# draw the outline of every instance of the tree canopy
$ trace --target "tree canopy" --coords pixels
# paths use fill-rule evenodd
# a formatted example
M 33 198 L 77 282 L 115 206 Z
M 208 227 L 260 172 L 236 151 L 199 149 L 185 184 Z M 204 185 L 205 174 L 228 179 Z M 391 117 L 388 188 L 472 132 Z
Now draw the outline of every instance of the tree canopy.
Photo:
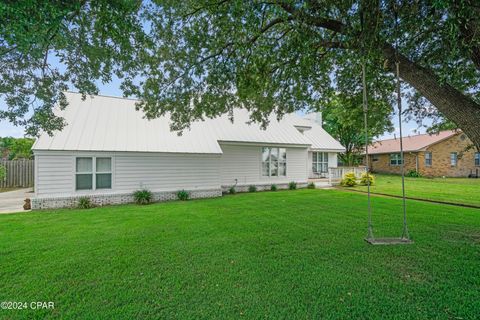
M 30 159 L 33 157 L 33 153 L 31 149 L 35 139 L 27 138 L 0 137 L 0 158 L 4 158 L 9 160 L 24 159 Z
M 71 85 L 84 94 L 97 93 L 96 80 L 110 81 L 113 76 L 120 78 L 122 90 L 126 96 L 136 96 L 142 101 L 137 105 L 150 119 L 171 112 L 174 129 L 183 129 L 193 120 L 230 112 L 235 106 L 249 109 L 253 120 L 265 123 L 269 113 L 276 112 L 279 116 L 300 109 L 316 110 L 327 103 L 339 92 L 357 95 L 361 89 L 352 78 L 359 77 L 361 63 L 366 62 L 368 73 L 369 99 L 388 101 L 392 99 L 394 62 L 400 62 L 400 75 L 408 92 L 410 114 L 420 116 L 433 112 L 439 114 L 463 130 L 476 146 L 480 148 L 480 76 L 480 6 L 476 0 L 419 0 L 365 1 L 309 0 L 302 1 L 172 0 L 146 2 L 122 1 L 44 2 L 32 1 L 3 3 L 0 8 L 0 51 L 2 80 L 0 90 L 9 107 L 0 117 L 27 126 L 33 134 L 40 128 L 49 131 L 63 126 L 60 119 L 53 120 L 52 107 L 57 99 L 64 108 L 66 103 L 61 92 Z M 36 110 L 28 119 L 28 111 L 32 106 Z M 54 67 L 52 61 L 57 61 L 61 67 Z

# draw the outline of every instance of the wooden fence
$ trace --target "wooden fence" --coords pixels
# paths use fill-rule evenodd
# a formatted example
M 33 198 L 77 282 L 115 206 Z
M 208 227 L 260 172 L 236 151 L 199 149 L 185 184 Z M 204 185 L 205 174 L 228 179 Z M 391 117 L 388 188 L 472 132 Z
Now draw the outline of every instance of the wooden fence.
M 0 188 L 28 187 L 33 187 L 34 183 L 34 160 L 14 160 L 10 161 L 0 160 L 0 165 L 5 166 L 6 170 L 6 176 L 4 180 L 0 180 Z

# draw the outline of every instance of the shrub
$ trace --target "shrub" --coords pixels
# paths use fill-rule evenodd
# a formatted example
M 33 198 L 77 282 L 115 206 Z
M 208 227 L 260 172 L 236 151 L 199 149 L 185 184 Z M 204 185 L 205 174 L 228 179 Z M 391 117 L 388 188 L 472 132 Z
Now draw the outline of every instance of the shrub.
M 270 190 L 273 191 L 277 191 L 277 186 L 274 184 L 272 184 Z
M 288 187 L 289 185 L 289 190 L 293 190 L 297 189 L 297 183 L 293 181 L 291 182 L 289 182 Z
M 254 185 L 250 185 L 248 189 L 249 192 L 256 192 L 257 191 L 257 187 Z
M 78 200 L 77 207 L 80 209 L 87 209 L 92 208 L 95 206 L 91 203 L 91 199 L 89 197 L 83 196 L 85 197 L 80 197 Z
M 143 190 L 138 190 L 133 193 L 133 195 L 135 203 L 142 205 L 144 205 L 148 204 L 152 201 L 153 197 L 153 196 L 152 192 L 146 189 L 141 189 Z
M 4 165 L 0 165 L 0 181 L 1 181 L 5 180 L 6 176 L 6 167 Z
M 235 194 L 236 192 L 236 190 L 234 186 L 232 186 L 231 188 L 230 186 L 229 193 L 230 194 Z
M 374 176 L 370 173 L 365 172 L 365 173 L 362 174 L 360 182 L 361 184 L 367 186 L 365 185 L 371 184 L 369 185 L 374 185 L 375 180 Z
M 312 182 L 310 182 L 307 186 L 308 189 L 315 189 L 315 184 Z
M 186 190 L 181 190 L 177 192 L 177 196 L 179 200 L 184 201 L 188 200 L 190 195 L 189 194 Z
M 418 178 L 422 176 L 418 171 L 414 170 L 409 170 L 406 175 L 408 177 Z
M 357 183 L 355 174 L 352 172 L 345 174 L 342 180 L 341 179 L 341 184 L 342 186 L 351 187 L 355 186 Z

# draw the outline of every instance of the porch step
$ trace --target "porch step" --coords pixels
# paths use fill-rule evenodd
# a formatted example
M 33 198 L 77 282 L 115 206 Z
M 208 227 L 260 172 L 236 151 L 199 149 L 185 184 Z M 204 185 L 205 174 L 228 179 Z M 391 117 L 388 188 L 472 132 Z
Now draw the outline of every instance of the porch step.
M 315 187 L 318 188 L 329 188 L 333 186 L 327 181 L 317 181 L 319 182 L 314 182 Z

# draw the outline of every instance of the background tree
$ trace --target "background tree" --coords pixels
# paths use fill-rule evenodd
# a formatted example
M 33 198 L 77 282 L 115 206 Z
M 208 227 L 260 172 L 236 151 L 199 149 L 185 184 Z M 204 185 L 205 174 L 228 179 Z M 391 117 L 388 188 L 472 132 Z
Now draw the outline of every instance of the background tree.
M 184 129 L 192 120 L 224 114 L 239 106 L 250 110 L 253 120 L 266 124 L 267 115 L 274 111 L 280 115 L 304 108 L 317 109 L 338 91 L 338 85 L 360 72 L 358 62 L 365 60 L 369 67 L 371 88 L 386 88 L 391 85 L 395 61 L 399 61 L 401 78 L 422 103 L 411 104 L 410 114 L 423 115 L 427 101 L 435 106 L 440 114 L 463 130 L 476 146 L 480 148 L 480 76 L 480 7 L 476 0 L 408 0 L 306 1 L 174 0 L 144 2 L 130 1 L 114 2 L 110 1 L 50 2 L 32 1 L 2 3 L 0 9 L 0 40 L 1 74 L 0 93 L 10 107 L 0 117 L 27 126 L 32 134 L 42 128 L 50 132 L 64 123 L 52 114 L 52 106 L 57 99 L 62 107 L 67 105 L 61 92 L 70 84 L 84 94 L 97 92 L 95 80 L 110 81 L 113 75 L 119 77 L 125 96 L 134 95 L 141 99 L 138 108 L 151 118 L 171 112 L 174 129 Z M 33 105 L 33 116 L 28 119 L 28 110 Z M 58 61 L 63 66 L 55 68 L 51 61 Z M 344 65 L 356 67 L 344 69 Z
M 340 142 L 346 149 L 345 153 L 338 155 L 344 165 L 351 166 L 360 164 L 365 145 L 364 118 L 362 102 L 362 97 L 360 94 L 356 96 L 348 96 L 344 94 L 337 94 L 328 105 L 322 108 L 323 122 L 324 129 Z M 386 132 L 392 131 L 393 127 L 390 116 L 391 112 L 391 108 L 389 104 L 379 100 L 373 100 L 369 102 L 368 123 L 369 121 L 368 142 L 371 143 L 374 138 Z
M 35 140 L 30 138 L 19 138 L 7 137 L 1 138 L 0 136 L 0 153 L 4 159 L 5 158 L 9 160 L 24 159 L 30 159 L 34 156 L 31 149 Z

